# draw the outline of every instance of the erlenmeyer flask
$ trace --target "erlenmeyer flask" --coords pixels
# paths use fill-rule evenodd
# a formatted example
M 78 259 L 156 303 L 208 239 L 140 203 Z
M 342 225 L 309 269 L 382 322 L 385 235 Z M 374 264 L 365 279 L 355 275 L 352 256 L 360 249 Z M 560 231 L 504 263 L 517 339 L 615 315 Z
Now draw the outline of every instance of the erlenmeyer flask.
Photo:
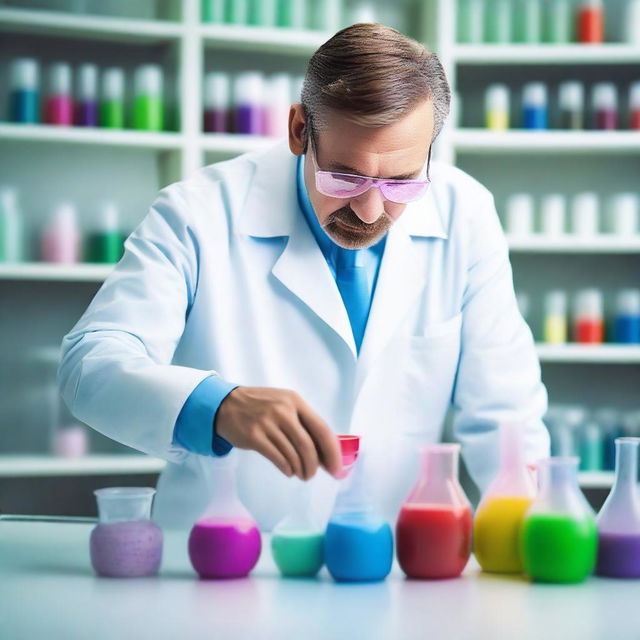
M 471 553 L 472 529 L 472 514 L 470 504 L 458 480 L 458 465 L 460 444 L 442 443 L 421 446 L 421 469 L 417 481 L 400 511 L 396 528 L 397 555 L 400 566 L 410 578 L 447 578 L 459 576 L 466 565 Z
M 615 439 L 616 454 L 615 473 L 615 481 L 611 491 L 604 504 L 597 519 L 599 542 L 598 557 L 596 571 L 599 575 L 624 578 L 640 578 L 640 494 L 637 483 L 639 438 L 626 437 Z
M 579 459 L 575 457 L 552 457 L 539 462 L 538 468 L 539 480 L 539 494 L 525 515 L 521 534 L 524 570 L 534 581 L 564 583 L 580 582 L 590 574 L 595 566 L 597 549 L 597 534 L 594 513 L 578 486 L 577 473 Z
M 535 497 L 536 489 L 532 475 L 525 465 L 522 432 L 523 425 L 513 423 L 502 423 L 500 427 L 500 467 L 496 477 L 489 486 L 478 507 L 475 517 L 473 542 L 474 552 L 479 563 L 485 571 L 501 573 L 520 573 L 523 569 L 520 545 L 520 532 L 524 515 Z
M 341 480 L 341 485 L 325 534 L 324 546 L 325 562 L 331 576 L 337 581 L 372 581 L 383 580 L 390 573 L 393 557 L 393 538 L 390 526 L 376 512 L 366 487 L 367 470 L 365 459 L 361 454 L 356 463 L 354 458 L 353 469 L 349 470 L 345 455 L 348 443 L 341 443 L 343 454 L 343 467 L 349 474 Z
M 261 550 L 261 537 L 256 522 L 238 498 L 236 484 L 236 458 L 233 452 L 226 456 L 212 459 L 212 492 L 209 504 L 204 513 L 193 526 L 189 538 L 188 546 L 189 556 L 193 567 L 202 578 L 225 578 L 246 576 L 255 566 L 259 558 Z
M 155 490 L 151 488 L 140 487 L 103 488 L 94 492 L 98 501 L 99 523 L 92 531 L 90 538 L 90 554 L 93 567 L 98 575 L 112 577 L 146 577 L 156 575 L 161 563 L 163 540 L 162 530 L 150 518 L 151 506 Z
M 300 577 L 310 577 L 315 576 L 324 563 L 323 543 L 324 531 L 314 520 L 311 511 L 311 481 L 306 482 L 296 479 L 291 479 L 294 484 L 290 512 L 274 527 L 271 538 L 271 547 L 274 560 L 283 576 Z

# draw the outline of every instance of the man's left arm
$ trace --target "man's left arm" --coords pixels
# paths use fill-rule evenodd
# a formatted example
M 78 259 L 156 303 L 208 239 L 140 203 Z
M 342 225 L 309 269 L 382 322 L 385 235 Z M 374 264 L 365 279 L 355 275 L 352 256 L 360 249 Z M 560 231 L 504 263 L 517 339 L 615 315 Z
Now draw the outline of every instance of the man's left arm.
M 455 437 L 462 445 L 462 452 L 469 474 L 481 490 L 485 489 L 497 470 L 499 446 L 498 425 L 504 421 L 516 421 L 522 425 L 526 459 L 529 464 L 549 455 L 549 434 L 541 420 L 547 409 L 547 392 L 541 380 L 541 373 L 532 333 L 520 313 L 515 296 L 507 243 L 501 228 L 492 195 L 482 187 L 480 194 L 467 218 L 469 236 L 467 280 L 462 305 L 463 314 L 460 358 L 453 396 Z

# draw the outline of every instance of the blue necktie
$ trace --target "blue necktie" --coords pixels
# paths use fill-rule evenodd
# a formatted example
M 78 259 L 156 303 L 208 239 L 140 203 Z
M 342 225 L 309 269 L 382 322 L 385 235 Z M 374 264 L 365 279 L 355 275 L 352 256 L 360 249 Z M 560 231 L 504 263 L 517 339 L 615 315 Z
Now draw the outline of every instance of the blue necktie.
M 335 260 L 336 282 L 346 308 L 352 329 L 358 353 L 359 353 L 368 317 L 370 304 L 370 288 L 365 267 L 362 264 L 362 250 L 351 250 L 337 247 Z

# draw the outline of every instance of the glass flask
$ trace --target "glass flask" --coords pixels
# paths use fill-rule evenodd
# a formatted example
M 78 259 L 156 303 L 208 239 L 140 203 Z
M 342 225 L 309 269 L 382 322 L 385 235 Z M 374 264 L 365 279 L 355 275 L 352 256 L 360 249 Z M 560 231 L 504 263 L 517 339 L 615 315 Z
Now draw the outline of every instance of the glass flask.
M 535 497 L 536 489 L 532 474 L 526 466 L 522 434 L 524 425 L 513 423 L 502 423 L 500 427 L 500 467 L 497 475 L 490 485 L 481 500 L 475 515 L 473 543 L 475 556 L 484 571 L 500 573 L 522 573 L 523 567 L 520 546 L 520 533 L 524 515 Z
M 623 578 L 640 578 L 640 491 L 637 484 L 639 438 L 626 437 L 615 439 L 616 451 L 615 482 L 597 518 L 599 541 L 596 571 L 599 575 Z
M 237 495 L 236 478 L 236 455 L 232 452 L 226 456 L 212 459 L 211 490 L 211 498 L 203 515 L 196 521 L 189 536 L 188 547 L 189 556 L 193 567 L 201 578 L 229 578 L 246 576 L 255 566 L 259 558 L 261 550 L 261 537 L 257 524 Z
M 298 479 L 291 479 L 294 484 L 290 512 L 274 527 L 271 538 L 271 548 L 274 561 L 283 576 L 296 577 L 312 577 L 316 575 L 324 563 L 323 541 L 324 537 L 324 531 L 314 520 L 311 510 L 311 502 L 310 481 L 305 482 Z
M 458 469 L 460 445 L 452 443 L 423 445 L 420 449 L 421 467 L 417 481 L 401 508 L 396 527 L 397 556 L 401 568 L 409 577 L 430 579 L 458 577 L 466 565 L 471 553 L 472 535 L 472 514 L 470 504 L 458 480 Z
M 593 511 L 578 486 L 577 474 L 579 459 L 575 457 L 552 457 L 539 462 L 539 494 L 525 515 L 521 536 L 524 570 L 534 581 L 562 583 L 574 583 L 583 581 L 592 571 L 595 565 L 597 549 L 597 531 Z
M 94 491 L 97 500 L 99 520 L 90 537 L 90 555 L 93 568 L 98 575 L 110 577 L 149 577 L 157 574 L 161 564 L 163 544 L 163 535 L 160 527 L 150 520 L 151 506 L 155 490 L 151 488 L 125 487 L 121 488 L 107 488 Z
M 374 581 L 383 580 L 390 573 L 393 557 L 393 538 L 391 528 L 375 510 L 370 496 L 367 491 L 367 476 L 366 459 L 360 454 L 349 453 L 349 447 L 355 446 L 353 442 L 341 442 L 343 457 L 343 470 L 347 474 L 341 481 L 341 486 L 325 532 L 324 548 L 325 562 L 331 576 L 337 581 Z

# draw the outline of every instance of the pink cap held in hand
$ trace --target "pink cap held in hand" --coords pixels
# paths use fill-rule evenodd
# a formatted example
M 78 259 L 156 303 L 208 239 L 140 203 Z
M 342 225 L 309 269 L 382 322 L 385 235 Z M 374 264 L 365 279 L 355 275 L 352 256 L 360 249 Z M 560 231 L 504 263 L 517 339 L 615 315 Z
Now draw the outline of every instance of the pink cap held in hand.
M 358 456 L 360 440 L 360 436 L 352 435 L 338 435 L 338 439 L 341 447 L 342 460 L 343 470 L 335 475 L 336 478 L 341 479 L 347 476 L 356 460 Z

